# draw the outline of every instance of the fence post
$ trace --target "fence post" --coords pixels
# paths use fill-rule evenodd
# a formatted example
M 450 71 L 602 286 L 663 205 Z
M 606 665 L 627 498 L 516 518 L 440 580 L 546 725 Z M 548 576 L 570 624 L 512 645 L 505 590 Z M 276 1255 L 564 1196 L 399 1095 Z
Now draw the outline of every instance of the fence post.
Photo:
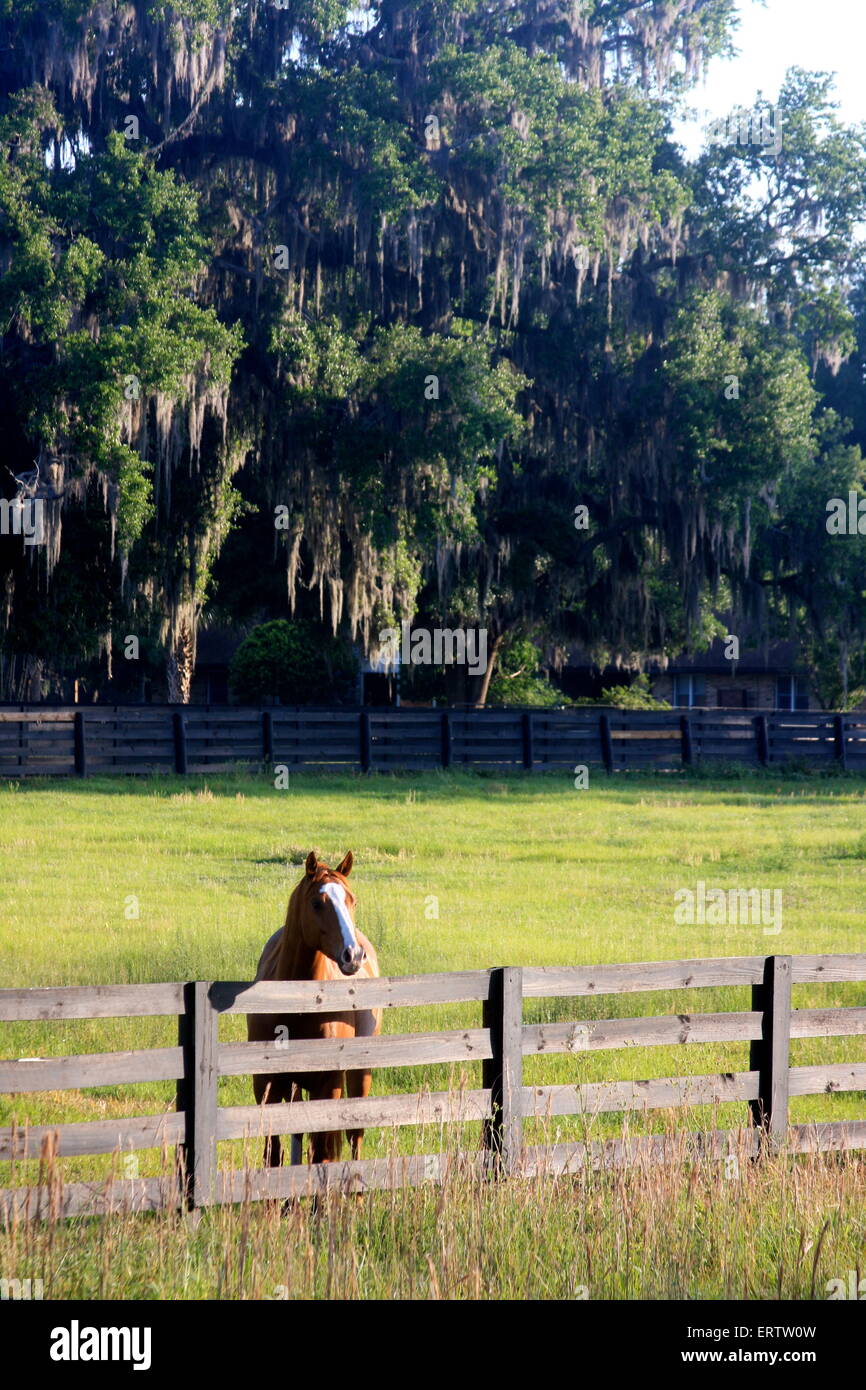
M 534 759 L 532 714 L 526 710 L 522 716 L 522 733 L 523 765 L 525 770 L 532 771 Z
M 450 767 L 452 754 L 452 732 L 451 715 L 449 711 L 444 711 L 441 717 L 441 759 L 442 767 L 446 769 Z
M 74 767 L 76 775 L 83 778 L 87 776 L 85 729 L 84 713 L 78 710 L 74 715 L 73 727 L 74 735 Z
M 489 999 L 484 1004 L 483 1016 L 484 1026 L 490 1029 L 492 1058 L 482 1063 L 482 1085 L 491 1092 L 493 1116 L 483 1127 L 482 1144 L 492 1157 L 493 1171 L 502 1176 L 511 1176 L 520 1171 L 522 1159 L 523 1084 L 522 1079 L 522 1026 L 523 975 L 520 967 L 505 967 L 491 970 Z
M 844 714 L 837 714 L 834 719 L 835 756 L 843 771 L 847 770 L 847 750 Z
M 187 769 L 186 729 L 183 714 L 179 712 L 173 712 L 173 727 L 175 762 L 175 772 L 180 775 L 186 775 Z
M 192 1043 L 192 1030 L 194 1011 L 193 984 L 187 982 L 183 987 L 184 1005 L 183 1012 L 178 1015 L 177 1041 L 183 1055 L 183 1076 L 176 1078 L 176 1092 L 175 1107 L 177 1114 L 184 1114 L 184 1140 L 176 1146 L 176 1176 L 180 1186 L 182 1209 L 188 1207 L 190 1200 L 190 1176 L 193 1147 L 192 1120 L 192 1105 L 189 1082 L 194 1070 Z
M 609 717 L 604 713 L 600 718 L 600 729 L 601 749 L 603 761 L 607 772 L 612 774 L 613 770 L 613 755 L 612 742 Z
M 784 1144 L 788 1129 L 792 958 L 788 956 L 771 956 L 766 959 L 763 983 L 752 987 L 752 1010 L 763 1012 L 762 1039 L 752 1041 L 750 1048 L 750 1070 L 759 1072 L 759 1094 L 757 1100 L 750 1102 L 751 1124 L 761 1127 L 772 1152 L 777 1152 Z
M 181 1034 L 184 1048 L 184 1079 L 182 1088 L 185 1118 L 185 1154 L 188 1206 L 194 1210 L 214 1201 L 217 1167 L 217 1145 L 218 1013 L 210 1001 L 211 982 L 193 982 L 185 986 L 186 1022 Z
M 756 750 L 759 763 L 763 766 L 769 765 L 769 749 L 767 715 L 758 715 L 755 719 Z
M 365 774 L 371 770 L 371 734 L 370 715 L 366 711 L 361 713 L 359 729 L 360 737 L 360 759 L 361 769 Z
M 693 762 L 693 750 L 691 725 L 689 716 L 683 715 L 680 720 L 681 736 L 681 758 L 683 766 L 692 766 Z
M 263 711 L 262 716 L 262 755 L 264 763 L 269 764 L 273 763 L 273 725 L 271 711 Z

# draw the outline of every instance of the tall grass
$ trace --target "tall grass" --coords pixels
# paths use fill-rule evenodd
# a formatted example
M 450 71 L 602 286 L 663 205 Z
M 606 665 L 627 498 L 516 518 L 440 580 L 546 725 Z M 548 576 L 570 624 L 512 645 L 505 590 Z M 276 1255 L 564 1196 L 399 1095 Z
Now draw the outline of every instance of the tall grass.
M 707 1160 L 550 1176 L 492 1181 L 455 1164 L 441 1184 L 294 1203 L 260 1202 L 206 1209 L 200 1219 L 178 1212 L 14 1224 L 0 1235 L 0 1269 L 6 1277 L 43 1279 L 45 1298 L 242 1299 L 827 1299 L 829 1281 L 866 1273 L 866 1155 L 782 1156 L 725 1165 Z

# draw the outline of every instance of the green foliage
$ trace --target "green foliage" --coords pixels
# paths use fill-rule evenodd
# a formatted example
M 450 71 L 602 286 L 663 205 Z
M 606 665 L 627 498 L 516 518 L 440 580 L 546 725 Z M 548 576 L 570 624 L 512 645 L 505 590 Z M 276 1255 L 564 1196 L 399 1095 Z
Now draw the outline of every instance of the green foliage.
M 496 455 L 506 441 L 519 442 L 526 425 L 516 405 L 518 394 L 529 382 L 508 360 L 497 355 L 492 335 L 458 319 L 449 335 L 423 332 L 415 325 L 397 324 L 366 332 L 363 322 L 352 332 L 330 318 L 311 324 L 295 316 L 285 316 L 272 332 L 270 348 L 278 357 L 286 408 L 292 411 L 296 436 L 311 443 L 333 463 L 340 487 L 351 495 L 352 506 L 379 549 L 381 566 L 405 596 L 408 611 L 420 584 L 424 560 L 438 541 L 477 540 L 477 496 L 479 488 L 496 484 Z
M 851 268 L 863 257 L 856 231 L 866 215 L 866 190 L 863 179 L 866 127 L 844 127 L 837 114 L 832 76 L 791 68 L 777 102 L 781 131 L 781 149 L 777 156 L 772 145 L 726 143 L 713 148 L 699 162 L 695 172 L 696 231 L 720 265 L 748 274 L 765 288 L 770 306 L 793 304 L 807 314 L 813 295 L 826 295 L 833 285 L 843 285 Z M 768 110 L 767 100 L 759 101 L 758 110 Z
M 63 22 L 71 24 L 84 18 L 93 8 L 93 0 L 0 0 L 0 15 L 5 15 L 13 18 L 20 22 L 34 16 L 38 16 L 54 23 Z
M 655 698 L 652 694 L 648 675 L 641 673 L 629 686 L 617 686 L 603 689 L 599 700 L 591 702 L 617 708 L 631 710 L 669 710 L 671 707 L 669 703 Z
M 501 648 L 497 658 L 495 673 L 491 679 L 487 703 L 493 706 L 509 706 L 552 707 L 563 702 L 561 695 L 550 683 L 541 666 L 541 655 L 539 649 L 529 638 L 512 636 Z
M 655 156 L 665 127 L 662 109 L 623 89 L 615 102 L 606 102 L 599 90 L 586 90 L 567 80 L 554 53 L 528 53 L 511 41 L 475 52 L 448 47 L 429 69 L 429 93 L 432 109 L 441 106 L 452 115 L 445 117 L 445 139 L 461 149 L 461 162 L 487 183 L 495 183 L 496 195 L 532 218 L 539 232 L 548 231 L 564 213 L 571 217 L 574 237 L 588 254 L 608 248 L 614 202 L 625 199 L 643 223 L 654 224 L 682 212 L 688 200 L 687 189 L 668 171 L 655 168 Z
M 240 704 L 275 700 L 282 704 L 299 705 L 322 703 L 338 703 L 354 699 L 357 676 L 357 662 L 348 644 L 341 638 L 329 636 L 309 623 L 274 620 L 255 628 L 236 651 L 230 668 L 230 684 L 235 697 Z
M 754 497 L 760 486 L 808 463 L 815 453 L 813 418 L 818 396 L 810 384 L 807 365 L 794 339 L 782 340 L 749 309 L 732 303 L 714 291 L 694 293 L 676 313 L 665 346 L 664 376 L 670 387 L 670 419 L 691 484 L 703 483 L 708 503 L 723 516 L 734 516 L 745 497 Z
M 110 135 L 103 153 L 79 156 L 72 169 L 50 170 L 42 154 L 42 135 L 59 121 L 46 93 L 32 88 L 14 99 L 10 114 L 0 121 L 0 144 L 14 140 L 18 152 L 14 161 L 0 161 L 0 202 L 6 211 L 3 233 L 10 260 L 9 271 L 0 284 L 0 316 L 15 324 L 36 359 L 17 391 L 22 427 L 54 450 L 71 450 L 82 472 L 94 465 L 118 486 L 118 536 L 126 549 L 138 538 L 153 509 L 151 464 L 123 439 L 125 392 L 134 391 L 145 399 L 158 395 L 180 404 L 188 399 L 191 380 L 199 374 L 213 386 L 226 385 L 242 342 L 239 327 L 224 328 L 213 308 L 196 305 L 189 293 L 204 264 L 205 249 L 194 191 L 170 173 L 158 173 L 145 155 L 134 151 L 117 132 Z

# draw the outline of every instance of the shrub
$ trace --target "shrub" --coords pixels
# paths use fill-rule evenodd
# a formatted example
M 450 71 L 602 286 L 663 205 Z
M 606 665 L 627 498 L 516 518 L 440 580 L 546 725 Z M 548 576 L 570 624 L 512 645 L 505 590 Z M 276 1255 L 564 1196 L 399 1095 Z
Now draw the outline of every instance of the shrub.
M 341 703 L 355 699 L 358 661 L 345 639 L 332 636 L 310 622 L 275 620 L 256 627 L 240 645 L 232 660 L 229 679 L 233 694 L 241 704 L 274 701 L 285 704 Z
M 671 709 L 670 703 L 654 698 L 651 692 L 649 678 L 646 674 L 639 674 L 630 686 L 617 686 L 603 689 L 599 698 L 581 698 L 574 702 L 579 705 L 588 706 L 606 705 L 616 708 L 625 709 L 666 711 Z

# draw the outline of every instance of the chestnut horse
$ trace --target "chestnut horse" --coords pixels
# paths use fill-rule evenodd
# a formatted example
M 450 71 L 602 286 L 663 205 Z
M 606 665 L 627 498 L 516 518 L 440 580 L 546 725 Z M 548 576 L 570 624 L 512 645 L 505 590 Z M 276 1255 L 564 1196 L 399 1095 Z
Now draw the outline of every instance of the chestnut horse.
M 327 980 L 347 976 L 379 977 L 378 961 L 372 945 L 354 926 L 355 899 L 347 883 L 354 859 L 349 851 L 335 871 L 317 860 L 312 851 L 306 860 L 304 877 L 291 894 L 284 926 L 268 940 L 259 962 L 255 980 Z M 297 1039 L 338 1039 L 377 1035 L 381 1028 L 382 1009 L 352 1012 L 248 1015 L 248 1040 L 273 1042 L 276 1036 L 288 1037 L 289 1043 Z M 270 1104 L 301 1099 L 301 1090 L 307 1091 L 311 1100 L 367 1097 L 371 1087 L 371 1071 L 332 1072 L 255 1075 L 252 1080 L 257 1104 Z M 311 1135 L 310 1162 L 338 1161 L 343 1139 L 339 1131 Z M 265 1164 L 278 1167 L 280 1161 L 280 1139 L 270 1135 L 265 1146 Z M 348 1130 L 352 1159 L 359 1158 L 364 1130 Z M 292 1162 L 301 1162 L 301 1136 L 292 1136 Z

